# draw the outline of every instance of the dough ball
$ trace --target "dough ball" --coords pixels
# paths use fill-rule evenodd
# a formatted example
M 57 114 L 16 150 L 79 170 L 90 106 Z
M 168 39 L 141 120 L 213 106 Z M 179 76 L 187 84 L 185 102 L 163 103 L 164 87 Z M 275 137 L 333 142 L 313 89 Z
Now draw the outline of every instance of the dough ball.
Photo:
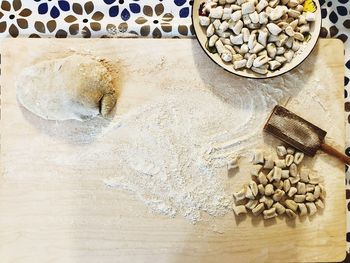
M 24 69 L 21 73 L 16 83 L 18 101 L 27 109 L 33 113 L 47 120 L 67 120 L 71 119 L 80 120 L 86 120 L 101 115 L 106 118 L 116 105 L 118 94 L 116 83 L 116 73 L 106 61 L 83 55 L 71 55 L 69 57 L 44 61 Z

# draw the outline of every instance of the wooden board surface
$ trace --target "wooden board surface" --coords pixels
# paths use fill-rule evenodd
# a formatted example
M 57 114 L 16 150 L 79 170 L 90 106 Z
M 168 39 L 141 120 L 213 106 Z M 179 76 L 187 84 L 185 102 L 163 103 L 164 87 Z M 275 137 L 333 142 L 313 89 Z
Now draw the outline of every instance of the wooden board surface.
M 111 172 L 107 168 L 101 172 L 101 163 L 90 163 L 89 169 L 83 168 L 85 164 L 60 161 L 59 156 L 68 156 L 73 152 L 100 146 L 94 141 L 84 144 L 72 143 L 72 137 L 79 135 L 77 123 L 63 124 L 41 120 L 19 107 L 16 99 L 14 82 L 21 69 L 45 57 L 53 57 L 64 51 L 77 50 L 123 62 L 122 77 L 123 92 L 118 104 L 117 115 L 122 115 L 148 100 L 164 87 L 206 87 L 218 95 L 228 82 L 233 90 L 249 84 L 249 89 L 259 88 L 261 84 L 268 88 L 276 84 L 291 90 L 291 96 L 281 96 L 281 103 L 285 103 L 288 97 L 288 107 L 328 131 L 329 141 L 344 148 L 345 132 L 343 106 L 343 47 L 341 42 L 336 40 L 320 40 L 311 57 L 297 69 L 281 78 L 271 80 L 247 81 L 223 71 L 210 61 L 194 40 L 160 40 L 112 39 L 88 40 L 76 39 L 64 40 L 23 39 L 19 40 L 4 40 L 0 41 L 1 63 L 1 160 L 0 195 L 0 262 L 114 262 L 312 262 L 341 261 L 345 256 L 345 212 L 344 165 L 320 153 L 315 159 L 307 161 L 324 177 L 328 193 L 325 210 L 311 218 L 293 221 L 281 219 L 266 222 L 248 217 L 236 219 L 231 212 L 224 217 L 215 219 L 218 232 L 206 221 L 193 225 L 180 216 L 173 218 L 152 214 L 134 195 L 114 189 L 107 188 L 101 180 Z M 248 180 L 243 168 L 241 173 L 232 179 L 235 190 L 244 182 Z M 294 81 L 297 77 L 303 80 L 303 85 Z M 107 125 L 94 120 L 92 125 Z M 66 133 L 60 133 L 60 129 L 65 129 Z M 88 125 L 82 130 L 89 131 Z M 309 89 L 316 84 L 316 89 Z

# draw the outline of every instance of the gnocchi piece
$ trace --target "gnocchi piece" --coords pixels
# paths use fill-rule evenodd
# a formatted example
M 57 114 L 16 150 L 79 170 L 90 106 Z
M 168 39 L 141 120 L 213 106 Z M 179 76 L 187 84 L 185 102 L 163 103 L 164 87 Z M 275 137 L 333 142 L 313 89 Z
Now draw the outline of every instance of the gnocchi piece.
M 294 35 L 294 30 L 293 29 L 290 25 L 286 27 L 285 32 L 288 36 L 293 37 Z
M 234 26 L 232 30 L 236 35 L 240 35 L 240 38 L 242 38 L 242 44 L 243 42 L 243 34 L 240 34 L 242 29 L 243 29 L 243 22 L 240 20 L 238 20 Z
M 321 190 L 320 186 L 316 185 L 314 189 L 313 195 L 315 199 L 318 199 L 319 198 L 321 194 Z
M 275 58 L 276 54 L 277 54 L 277 50 L 276 46 L 272 43 L 268 43 L 270 44 L 267 44 L 267 49 L 266 49 L 268 53 L 268 56 L 271 58 Z
M 298 194 L 294 196 L 294 201 L 297 203 L 303 203 L 305 200 L 306 196 L 304 195 L 300 195 Z
M 285 213 L 286 213 L 287 216 L 291 219 L 295 219 L 297 215 L 290 209 L 286 209 Z
M 232 35 L 230 36 L 230 40 L 233 45 L 239 45 L 243 44 L 243 36 L 244 35 L 240 34 L 236 36 Z
M 286 193 L 289 192 L 289 191 L 291 187 L 290 181 L 287 179 L 285 181 L 284 179 L 283 185 L 283 189 Z
M 272 198 L 266 196 L 262 196 L 264 197 L 261 197 L 259 201 L 260 203 L 264 203 L 265 204 L 267 208 L 271 208 L 271 206 L 272 206 L 274 202 Z
M 254 197 L 257 196 L 258 192 L 258 188 L 256 182 L 254 181 L 250 181 L 249 186 L 252 193 Z
M 289 197 L 293 197 L 297 192 L 297 188 L 293 187 L 290 187 L 289 192 L 288 190 L 288 195 Z
M 215 43 L 215 46 L 219 54 L 222 55 L 222 54 L 225 50 L 225 48 L 223 44 L 219 38 Z
M 240 216 L 240 215 L 248 213 L 247 212 L 247 210 L 245 206 L 243 205 L 238 205 L 240 206 L 235 206 L 233 209 L 233 210 L 236 215 L 236 216 Z
M 223 14 L 223 7 L 221 6 L 217 6 L 219 7 L 211 8 L 210 10 L 209 17 L 214 18 L 221 19 Z
M 282 29 L 277 25 L 273 23 L 268 23 L 266 26 L 269 31 L 271 34 L 276 36 L 280 34 L 282 31 Z
M 304 168 L 304 167 L 300 169 L 300 174 L 299 172 L 300 177 L 300 181 L 304 183 L 308 183 L 309 181 L 309 176 L 310 170 L 306 168 Z
M 243 15 L 253 13 L 255 11 L 255 7 L 253 2 L 252 1 L 248 1 L 248 2 L 243 3 L 241 7 L 242 9 L 242 13 Z
M 210 24 L 210 18 L 206 16 L 199 16 L 199 22 L 201 26 L 209 26 Z
M 274 193 L 272 199 L 273 197 L 273 200 L 277 202 L 281 200 L 285 193 L 283 190 L 277 189 Z
M 306 191 L 309 192 L 313 192 L 315 188 L 315 185 L 310 184 L 306 184 Z
M 264 65 L 269 61 L 269 58 L 266 56 L 260 56 L 256 58 L 253 63 L 253 67 L 259 68 Z
M 293 18 L 297 18 L 302 14 L 298 11 L 293 9 L 289 9 L 287 12 L 288 16 Z
M 319 199 L 315 201 L 315 206 L 319 209 L 324 209 L 325 207 L 323 201 L 320 199 Z
M 250 187 L 248 187 L 246 188 L 245 197 L 252 200 L 256 198 L 255 197 Z
M 246 65 L 247 68 L 251 68 L 253 65 L 253 63 L 257 56 L 256 54 L 252 54 L 250 55 L 249 55 Z M 266 162 L 265 161 L 264 168 L 266 168 L 265 166 L 270 164 Z
M 263 168 L 266 169 L 273 169 L 274 167 L 274 161 L 270 156 L 269 158 L 265 158 L 265 162 Z M 255 56 L 256 59 L 256 55 L 254 54 L 250 56 Z
M 286 168 L 287 164 L 286 166 L 286 163 L 285 159 L 281 159 L 283 160 L 275 160 L 275 163 L 276 167 L 282 168 L 280 169 Z
M 294 160 L 294 156 L 290 154 L 287 154 L 285 160 L 286 166 L 288 167 L 292 164 Z
M 297 193 L 300 194 L 306 194 L 306 187 L 305 183 L 299 182 L 297 184 Z
M 268 176 L 266 176 L 269 182 L 272 182 L 273 178 L 272 180 L 273 177 L 274 169 L 270 170 L 270 172 L 266 175 Z
M 242 28 L 241 32 L 243 36 L 243 42 L 246 43 L 248 42 L 250 36 L 250 32 L 249 29 L 245 28 Z
M 279 145 L 281 146 L 277 146 L 276 151 L 278 156 L 282 158 L 286 156 L 287 152 L 287 151 L 285 147 L 286 146 Z
M 212 24 L 210 24 L 207 28 L 206 34 L 209 39 L 212 35 L 214 35 L 215 31 L 214 25 Z
M 254 12 L 249 14 L 249 17 L 252 23 L 255 24 L 259 23 L 259 16 L 257 12 L 256 11 Z
M 281 174 L 281 178 L 284 179 L 288 179 L 289 177 L 289 170 L 282 170 Z
M 254 53 L 255 54 L 263 50 L 264 48 L 264 46 L 259 43 L 255 41 L 254 44 L 253 48 L 250 50 L 250 53 Z
M 259 194 L 264 195 L 265 194 L 265 190 L 264 185 L 260 184 L 259 183 L 258 188 Z
M 268 67 L 251 67 L 251 70 L 254 71 L 254 72 L 259 74 L 264 75 L 268 73 Z
M 289 168 L 289 175 L 293 177 L 296 177 L 298 173 L 297 167 L 295 163 L 292 163 Z
M 221 23 L 219 19 L 215 19 L 213 23 L 215 30 L 218 30 L 220 25 L 221 25 Z
M 286 210 L 284 206 L 278 202 L 277 201 L 274 205 L 273 203 L 273 207 L 276 209 L 276 213 L 279 215 L 284 214 Z
M 298 207 L 297 203 L 293 200 L 289 199 L 285 201 L 286 206 L 294 212 L 296 212 Z
M 316 203 L 310 202 L 308 202 L 304 205 L 306 205 L 308 211 L 311 216 L 315 214 L 317 212 L 317 208 L 315 204 Z
M 232 53 L 228 51 L 224 51 L 221 55 L 222 60 L 226 62 L 228 62 L 232 61 Z
M 236 202 L 241 201 L 245 199 L 246 189 L 246 187 L 243 188 L 239 191 L 234 193 L 233 196 L 235 198 Z
M 282 173 L 282 169 L 280 167 L 276 166 L 275 168 L 274 166 L 273 172 L 272 181 L 280 181 L 281 179 Z
M 260 13 L 259 14 L 259 24 L 264 25 L 268 23 L 268 16 L 266 12 L 262 12 Z
M 266 47 L 267 44 L 268 32 L 261 30 L 260 29 L 258 36 L 258 42 L 265 47 Z
M 306 194 L 306 199 L 305 197 L 306 201 L 312 202 L 315 201 L 315 198 L 313 194 L 309 192 L 307 193 Z
M 265 187 L 265 195 L 267 196 L 271 196 L 274 192 L 273 185 L 271 184 L 267 184 Z
M 278 189 L 282 190 L 283 188 L 283 183 L 280 179 L 280 181 L 277 181 L 273 182 L 273 186 L 277 189 Z
M 251 210 L 255 208 L 258 204 L 258 200 L 249 200 L 247 204 L 245 206 L 247 209 Z
M 296 152 L 294 156 L 294 163 L 298 165 L 299 164 L 301 163 L 304 157 L 304 153 L 300 152 Z
M 218 29 L 219 30 L 223 32 L 227 30 L 229 26 L 229 23 L 227 21 L 223 21 L 220 25 Z
M 300 178 L 298 174 L 296 177 L 289 177 L 289 179 L 292 185 L 293 185 L 297 184 L 300 180 Z
M 233 12 L 230 17 L 234 22 L 235 20 L 235 22 L 240 20 L 242 18 L 242 14 L 241 10 L 236 10 L 238 11 Z
M 258 179 L 260 183 L 260 184 L 265 185 L 268 183 L 268 180 L 266 176 L 263 172 L 260 172 L 258 175 Z
M 303 203 L 298 203 L 298 208 L 300 217 L 301 216 L 306 216 L 307 214 L 307 209 L 305 204 Z
M 252 212 L 254 216 L 257 216 L 261 214 L 265 209 L 264 203 L 259 203 L 253 210 L 252 208 Z
M 255 7 L 255 8 L 258 13 L 262 13 L 261 12 L 264 8 L 268 6 L 268 2 L 265 0 L 260 0 L 256 6 Z
M 259 150 L 255 152 L 254 155 L 253 164 L 264 164 L 264 155 L 263 151 Z
M 245 59 L 241 59 L 243 60 L 235 61 L 234 62 L 234 68 L 237 69 L 244 68 L 246 66 L 247 60 Z
M 295 149 L 291 147 L 287 147 L 287 153 L 293 155 L 295 153 Z
M 270 219 L 276 217 L 277 217 L 276 208 L 273 207 L 267 210 L 263 211 L 264 219 Z
M 212 35 L 209 39 L 208 43 L 209 47 L 213 47 L 214 46 L 216 42 L 219 38 L 218 36 L 214 34 L 215 35 Z

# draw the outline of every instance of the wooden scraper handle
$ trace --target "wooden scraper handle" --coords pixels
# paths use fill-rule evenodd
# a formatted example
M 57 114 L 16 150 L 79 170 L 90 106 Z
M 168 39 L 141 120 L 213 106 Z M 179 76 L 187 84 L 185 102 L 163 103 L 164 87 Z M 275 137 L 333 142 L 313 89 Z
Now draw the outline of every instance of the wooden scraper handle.
M 333 156 L 337 158 L 343 162 L 349 165 L 350 165 L 350 157 L 347 156 L 331 146 L 325 143 L 322 143 L 321 146 L 322 151 Z

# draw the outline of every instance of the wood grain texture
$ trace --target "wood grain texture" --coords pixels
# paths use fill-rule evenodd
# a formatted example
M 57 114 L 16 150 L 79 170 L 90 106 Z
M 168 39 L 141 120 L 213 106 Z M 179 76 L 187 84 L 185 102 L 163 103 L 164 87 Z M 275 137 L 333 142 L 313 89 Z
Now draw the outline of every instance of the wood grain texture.
M 72 49 L 91 53 L 114 60 L 118 60 L 123 66 L 121 70 L 123 90 L 118 105 L 117 115 L 121 115 L 133 108 L 143 103 L 169 85 L 173 88 L 198 85 L 218 90 L 228 83 L 234 88 L 240 88 L 235 83 L 242 80 L 223 71 L 209 60 L 194 40 L 165 40 L 107 39 L 93 40 L 71 39 L 63 40 L 9 39 L 0 41 L 1 63 L 1 159 L 0 194 L 0 262 L 12 262 L 163 262 L 312 262 L 341 261 L 345 256 L 345 212 L 344 165 L 320 152 L 314 160 L 307 160 L 324 178 L 328 193 L 325 210 L 310 218 L 293 221 L 279 219 L 265 222 L 261 219 L 252 217 L 236 218 L 231 213 L 222 218 L 215 218 L 215 227 L 207 221 L 193 225 L 181 217 L 170 218 L 150 213 L 134 195 L 104 186 L 102 179 L 113 171 L 99 162 L 78 163 L 70 159 L 72 153 L 99 146 L 95 137 L 81 145 L 74 140 L 85 132 L 91 132 L 91 126 L 101 125 L 101 131 L 110 124 L 97 119 L 81 128 L 81 123 L 72 122 L 58 123 L 41 120 L 19 107 L 16 98 L 14 84 L 16 77 L 22 68 L 43 58 L 52 57 Z M 293 82 L 286 82 L 283 78 L 261 81 L 267 85 L 274 81 L 297 90 L 288 100 L 288 108 L 326 130 L 329 144 L 345 147 L 345 132 L 343 106 L 343 46 L 339 40 L 320 40 L 311 57 L 301 66 L 305 71 L 293 70 L 290 74 L 297 76 L 306 72 L 304 87 L 293 87 Z M 237 190 L 248 179 L 244 166 L 240 173 L 232 179 L 233 190 Z M 314 90 L 306 89 L 311 81 L 318 81 L 319 89 Z M 268 137 L 265 142 L 278 143 Z

